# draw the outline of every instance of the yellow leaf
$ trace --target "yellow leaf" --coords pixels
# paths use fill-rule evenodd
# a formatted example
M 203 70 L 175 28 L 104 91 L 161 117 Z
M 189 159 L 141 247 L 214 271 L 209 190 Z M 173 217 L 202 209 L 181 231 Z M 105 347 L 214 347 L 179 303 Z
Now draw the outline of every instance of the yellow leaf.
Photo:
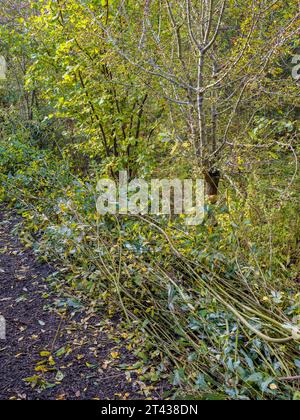
M 113 359 L 118 359 L 120 356 L 119 352 L 113 352 L 112 351 L 111 356 Z
M 50 366 L 54 366 L 56 363 L 51 355 L 49 358 L 49 364 Z
M 47 351 L 42 351 L 40 354 L 41 357 L 50 357 L 51 355 L 51 353 Z

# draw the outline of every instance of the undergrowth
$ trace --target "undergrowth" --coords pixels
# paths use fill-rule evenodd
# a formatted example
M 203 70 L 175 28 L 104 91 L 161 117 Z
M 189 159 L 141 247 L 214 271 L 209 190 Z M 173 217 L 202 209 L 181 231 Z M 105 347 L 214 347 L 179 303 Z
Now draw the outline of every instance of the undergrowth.
M 95 210 L 96 193 L 95 189 L 97 174 L 92 172 L 86 177 L 79 177 L 72 172 L 72 165 L 51 153 L 12 138 L 0 144 L 1 188 L 1 199 L 17 209 L 24 219 L 23 241 L 34 248 L 42 259 L 55 264 L 62 269 L 61 281 L 65 281 L 72 289 L 83 292 L 87 299 L 95 299 L 112 310 L 123 310 L 125 327 L 136 328 L 138 337 L 143 336 L 143 348 L 138 351 L 145 364 L 144 377 L 154 383 L 167 377 L 176 388 L 176 397 L 202 399 L 299 399 L 299 387 L 290 379 L 300 374 L 299 337 L 300 294 L 297 289 L 297 248 L 288 226 L 277 224 L 272 243 L 278 247 L 276 230 L 287 238 L 278 258 L 275 248 L 273 260 L 268 265 L 264 249 L 265 243 L 260 240 L 270 226 L 262 225 L 260 229 L 252 223 L 249 205 L 246 199 L 243 205 L 244 217 L 241 217 L 241 200 L 238 205 L 232 190 L 225 191 L 221 203 L 211 219 L 212 208 L 207 207 L 207 220 L 200 226 L 187 230 L 183 220 L 155 219 L 143 217 L 100 217 Z M 295 228 L 299 226 L 297 208 L 282 205 L 281 212 L 294 214 Z M 274 216 L 279 222 L 280 211 Z M 256 213 L 260 204 L 256 202 Z

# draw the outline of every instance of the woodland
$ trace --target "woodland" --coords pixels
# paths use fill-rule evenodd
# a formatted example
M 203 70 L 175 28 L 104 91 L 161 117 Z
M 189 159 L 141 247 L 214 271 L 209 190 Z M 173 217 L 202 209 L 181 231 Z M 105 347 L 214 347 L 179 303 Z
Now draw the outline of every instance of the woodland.
M 0 6 L 0 168 L 0 312 L 9 322 L 12 302 L 15 308 L 14 317 L 37 313 L 39 326 L 45 337 L 43 342 L 35 341 L 39 362 L 30 353 L 31 346 L 22 351 L 18 348 L 39 334 L 29 331 L 34 318 L 29 318 L 26 332 L 20 328 L 12 351 L 1 350 L 13 342 L 0 342 L 0 365 L 15 353 L 21 369 L 12 369 L 19 382 L 10 382 L 10 371 L 0 374 L 0 397 L 7 399 L 85 399 L 256 400 L 300 400 L 300 269 L 299 169 L 300 5 L 298 0 L 2 0 Z M 185 214 L 176 214 L 173 202 L 170 214 L 98 214 L 96 206 L 98 181 L 109 178 L 118 183 L 119 174 L 126 171 L 130 180 L 201 179 L 205 185 L 204 217 L 200 224 L 188 225 Z M 107 333 L 106 356 L 93 349 L 93 361 L 85 359 L 85 349 L 70 362 L 75 340 L 68 344 L 77 327 L 65 326 L 65 336 L 60 336 L 67 319 L 80 324 L 82 317 L 86 319 L 85 330 Z M 101 383 L 107 369 L 120 369 L 127 384 L 115 393 Z M 28 256 L 27 284 L 21 285 L 10 264 L 19 264 L 17 254 Z M 81 361 L 83 366 L 74 390 L 68 369 L 78 369 Z M 24 373 L 18 353 L 28 357 L 28 372 Z M 51 267 L 49 272 L 32 271 L 35 263 Z M 84 333 L 90 349 L 96 339 Z M 87 389 L 92 371 L 93 383 L 90 393 Z M 54 330 L 47 342 L 47 329 Z

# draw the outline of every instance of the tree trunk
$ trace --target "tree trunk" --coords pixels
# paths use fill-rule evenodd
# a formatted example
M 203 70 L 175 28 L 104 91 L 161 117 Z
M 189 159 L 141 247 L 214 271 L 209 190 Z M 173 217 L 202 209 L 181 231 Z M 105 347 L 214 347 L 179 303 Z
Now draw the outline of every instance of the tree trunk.
M 219 184 L 221 176 L 221 174 L 219 170 L 215 168 L 212 169 L 204 172 L 205 177 L 206 189 L 206 194 L 211 204 L 216 204 L 218 197 L 219 188 Z

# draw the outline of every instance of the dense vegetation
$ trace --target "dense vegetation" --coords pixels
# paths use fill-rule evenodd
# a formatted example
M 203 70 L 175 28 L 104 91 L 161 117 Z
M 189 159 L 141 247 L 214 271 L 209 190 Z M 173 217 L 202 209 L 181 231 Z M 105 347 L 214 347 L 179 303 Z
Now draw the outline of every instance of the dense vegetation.
M 4 1 L 0 5 L 0 52 L 8 63 L 7 81 L 0 81 L 0 198 L 18 209 L 24 218 L 23 240 L 34 247 L 40 257 L 56 265 L 61 272 L 59 279 L 101 307 L 124 312 L 124 328 L 136 330 L 136 340 L 144 339 L 138 355 L 143 359 L 143 377 L 153 382 L 166 378 L 173 383 L 175 397 L 202 399 L 299 399 L 300 350 L 299 235 L 299 84 L 292 76 L 292 59 L 300 46 L 297 32 L 299 25 L 298 1 L 294 0 L 240 0 L 236 1 L 172 0 L 139 1 L 129 0 L 102 0 Z M 204 177 L 207 185 L 206 217 L 202 225 L 187 227 L 183 217 L 99 216 L 95 205 L 97 180 L 105 176 L 116 177 L 121 170 L 127 170 L 131 177 L 150 179 Z

